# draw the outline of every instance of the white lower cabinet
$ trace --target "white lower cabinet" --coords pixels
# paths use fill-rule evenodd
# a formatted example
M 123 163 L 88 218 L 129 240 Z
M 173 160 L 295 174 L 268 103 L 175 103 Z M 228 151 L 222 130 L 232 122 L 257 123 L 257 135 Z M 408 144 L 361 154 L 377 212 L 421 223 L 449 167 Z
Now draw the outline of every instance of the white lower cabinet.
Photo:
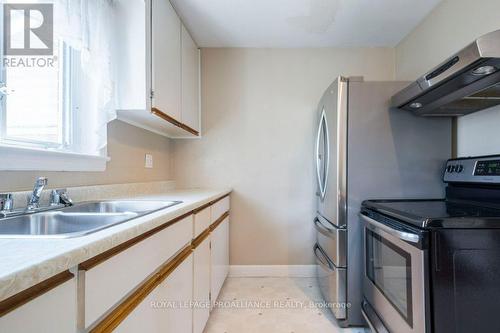
M 229 209 L 229 198 L 227 197 L 200 211 L 194 210 L 180 220 L 148 236 L 120 252 L 111 252 L 110 257 L 97 262 L 92 258 L 80 264 L 77 279 L 68 272 L 57 286 L 0 317 L 0 332 L 29 332 L 56 333 L 98 331 L 103 327 L 116 327 L 116 332 L 181 333 L 202 333 L 208 321 L 211 307 L 217 298 L 228 274 L 229 266 L 229 218 L 225 214 Z M 134 295 L 144 295 L 138 291 L 149 293 L 122 321 L 114 322 L 116 313 L 128 308 L 128 303 Z M 164 275 L 168 276 L 150 292 L 149 291 Z M 169 273 L 169 264 L 179 265 Z
M 61 333 L 76 332 L 76 308 L 77 303 L 76 290 L 76 278 L 67 281 L 14 310 L 8 313 L 0 318 L 0 332 L 25 333 L 31 332 L 44 333 Z
M 211 235 L 211 288 L 212 304 L 216 301 L 225 280 L 229 271 L 229 217 L 226 217 L 222 223 L 217 226 Z
M 193 329 L 192 317 L 193 313 L 190 305 L 193 296 L 193 254 L 191 254 L 159 285 L 152 291 L 116 329 L 115 332 L 128 333 L 144 332 L 153 333 L 191 333 Z
M 194 251 L 193 290 L 193 302 L 194 306 L 193 315 L 193 333 L 202 333 L 209 317 L 210 307 L 210 262 L 211 258 L 210 251 L 210 239 L 208 236 L 204 241 L 197 246 Z
M 174 255 L 178 251 L 191 242 L 193 235 L 193 217 L 191 215 L 175 223 L 94 267 L 85 272 L 84 282 L 85 286 L 85 327 L 87 328 L 99 321 L 106 312 L 121 301 L 125 296 L 136 287 L 161 265 Z

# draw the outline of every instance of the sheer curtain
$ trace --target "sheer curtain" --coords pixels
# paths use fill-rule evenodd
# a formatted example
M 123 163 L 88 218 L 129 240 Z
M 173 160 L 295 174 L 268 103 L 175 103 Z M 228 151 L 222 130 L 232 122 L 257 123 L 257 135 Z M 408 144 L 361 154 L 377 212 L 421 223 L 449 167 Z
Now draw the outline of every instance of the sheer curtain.
M 115 72 L 114 65 L 113 42 L 116 28 L 114 18 L 114 0 L 54 0 L 54 38 L 63 40 L 66 44 L 79 53 L 79 57 L 81 73 L 78 90 L 79 107 L 76 117 L 79 132 L 84 133 L 76 144 L 80 152 L 88 154 L 95 154 L 106 155 L 107 135 L 107 123 L 116 118 L 115 99 Z

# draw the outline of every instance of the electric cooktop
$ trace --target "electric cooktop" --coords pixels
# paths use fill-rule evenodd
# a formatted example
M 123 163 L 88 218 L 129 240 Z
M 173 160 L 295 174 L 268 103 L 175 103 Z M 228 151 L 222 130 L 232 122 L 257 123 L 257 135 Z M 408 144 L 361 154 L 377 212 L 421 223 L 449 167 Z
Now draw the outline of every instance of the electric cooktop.
M 456 159 L 448 160 L 443 178 L 444 182 L 447 183 L 446 198 L 442 199 L 408 200 L 366 200 L 362 206 L 364 210 L 370 210 L 420 228 L 500 228 L 500 155 L 471 158 Z

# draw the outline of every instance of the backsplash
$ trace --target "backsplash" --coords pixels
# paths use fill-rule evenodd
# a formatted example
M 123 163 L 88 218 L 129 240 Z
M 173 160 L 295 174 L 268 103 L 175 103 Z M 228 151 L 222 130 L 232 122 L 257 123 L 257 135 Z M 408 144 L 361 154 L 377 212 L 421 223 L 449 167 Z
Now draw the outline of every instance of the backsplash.
M 136 197 L 142 195 L 147 195 L 163 193 L 167 191 L 175 189 L 175 181 L 156 181 L 154 182 L 128 183 L 124 184 L 96 185 L 88 186 L 70 187 L 66 188 L 69 196 L 74 202 L 79 202 L 93 200 L 104 200 L 131 197 Z M 14 208 L 21 208 L 26 206 L 28 197 L 33 192 L 29 191 L 20 191 L 18 192 L 13 192 L 14 204 Z M 50 199 L 50 193 L 55 188 L 47 188 L 42 193 L 40 202 L 41 206 L 47 206 Z

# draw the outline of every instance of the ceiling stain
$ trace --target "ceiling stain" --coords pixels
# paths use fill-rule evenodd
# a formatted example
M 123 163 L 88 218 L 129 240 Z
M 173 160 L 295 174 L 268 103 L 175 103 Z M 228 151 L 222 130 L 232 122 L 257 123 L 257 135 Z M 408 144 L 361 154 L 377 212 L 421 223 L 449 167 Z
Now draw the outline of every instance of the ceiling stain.
M 326 33 L 335 22 L 335 18 L 341 6 L 342 0 L 309 0 L 310 5 L 309 14 L 304 16 L 291 17 L 286 19 L 286 21 L 289 25 L 311 34 L 321 34 Z

